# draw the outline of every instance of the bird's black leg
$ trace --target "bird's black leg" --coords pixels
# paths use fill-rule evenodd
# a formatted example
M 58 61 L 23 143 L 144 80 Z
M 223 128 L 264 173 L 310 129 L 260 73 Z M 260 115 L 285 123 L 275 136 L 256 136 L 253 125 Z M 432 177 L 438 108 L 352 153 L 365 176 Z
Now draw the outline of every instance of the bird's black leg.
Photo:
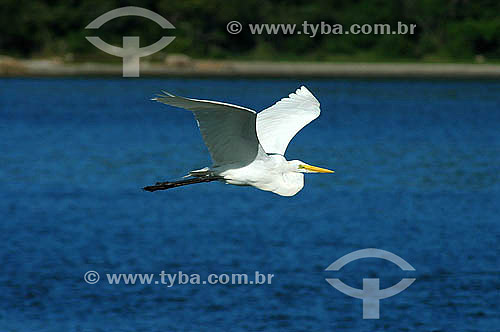
M 219 177 L 198 177 L 194 178 L 191 178 L 178 181 L 170 182 L 157 182 L 155 185 L 149 186 L 144 187 L 143 189 L 147 191 L 152 192 L 159 190 L 164 190 L 176 187 L 192 184 L 205 182 L 209 182 L 218 180 L 222 179 Z

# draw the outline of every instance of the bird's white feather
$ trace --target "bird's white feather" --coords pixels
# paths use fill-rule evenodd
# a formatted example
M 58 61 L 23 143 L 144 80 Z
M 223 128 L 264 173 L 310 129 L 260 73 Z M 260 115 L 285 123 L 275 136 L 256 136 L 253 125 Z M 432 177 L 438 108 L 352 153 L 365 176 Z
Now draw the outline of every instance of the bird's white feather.
M 320 103 L 305 86 L 303 86 L 287 97 L 282 99 L 272 106 L 258 113 L 256 126 L 259 142 L 267 154 L 274 153 L 284 155 L 289 143 L 296 134 L 305 126 L 320 115 Z
M 260 147 L 256 133 L 256 112 L 250 109 L 231 104 L 213 101 L 193 99 L 175 96 L 166 92 L 162 92 L 165 94 L 158 96 L 155 100 L 169 105 L 186 109 L 192 111 L 195 116 L 204 141 L 210 153 L 214 166 L 232 164 L 236 163 L 240 166 L 244 166 L 250 164 L 259 155 L 259 150 L 263 153 L 262 147 Z

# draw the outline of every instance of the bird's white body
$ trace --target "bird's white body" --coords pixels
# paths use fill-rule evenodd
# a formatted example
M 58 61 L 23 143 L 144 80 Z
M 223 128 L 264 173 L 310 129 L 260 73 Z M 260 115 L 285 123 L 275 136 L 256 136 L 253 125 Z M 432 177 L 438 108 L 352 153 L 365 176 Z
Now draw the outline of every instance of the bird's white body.
M 254 111 L 243 107 L 225 103 L 179 97 L 166 93 L 154 99 L 166 104 L 191 110 L 196 118 L 202 135 L 211 155 L 213 162 L 212 167 L 189 172 L 189 176 L 201 178 L 216 178 L 228 184 L 247 186 L 252 186 L 265 191 L 270 191 L 283 196 L 293 196 L 304 187 L 304 173 L 333 173 L 333 171 L 309 165 L 297 160 L 287 161 L 284 156 L 288 144 L 297 132 L 320 115 L 319 102 L 304 86 L 291 95 L 258 114 Z
M 288 161 L 282 155 L 270 155 L 255 160 L 251 163 L 245 166 L 235 165 L 229 165 L 214 167 L 211 171 L 216 175 L 223 177 L 226 183 L 236 185 L 249 185 L 265 191 L 270 191 L 283 196 L 292 196 L 299 192 L 304 187 L 304 176 L 302 173 L 294 172 Z

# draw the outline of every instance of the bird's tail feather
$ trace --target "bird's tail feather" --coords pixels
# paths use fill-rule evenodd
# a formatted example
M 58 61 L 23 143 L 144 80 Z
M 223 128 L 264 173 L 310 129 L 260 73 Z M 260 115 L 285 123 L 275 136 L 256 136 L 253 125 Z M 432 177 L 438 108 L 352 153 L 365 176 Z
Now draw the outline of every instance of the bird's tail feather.
M 143 189 L 147 191 L 152 192 L 159 190 L 164 190 L 181 186 L 192 184 L 207 182 L 216 181 L 222 179 L 219 177 L 211 177 L 206 176 L 208 177 L 198 177 L 186 179 L 181 180 L 172 182 L 157 182 L 155 185 L 149 186 L 144 187 Z
M 188 175 L 184 176 L 184 178 L 193 177 L 201 177 L 212 176 L 212 173 L 209 167 L 205 167 L 205 168 L 190 171 Z

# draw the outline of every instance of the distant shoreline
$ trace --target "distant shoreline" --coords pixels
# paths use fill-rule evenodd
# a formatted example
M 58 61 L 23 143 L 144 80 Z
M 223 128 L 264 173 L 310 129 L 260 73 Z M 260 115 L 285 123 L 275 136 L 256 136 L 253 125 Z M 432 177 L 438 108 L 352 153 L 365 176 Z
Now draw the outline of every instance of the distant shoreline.
M 149 63 L 143 60 L 141 64 L 141 77 L 241 77 L 256 78 L 260 77 L 279 78 L 394 78 L 465 79 L 500 79 L 500 65 L 486 64 L 454 64 L 388 63 L 354 63 L 288 62 L 240 61 L 228 61 L 194 60 L 189 60 L 167 63 Z M 65 63 L 61 61 L 49 60 L 21 60 L 5 57 L 0 57 L 0 77 L 55 77 L 88 76 L 122 76 L 122 65 L 115 63 L 111 64 L 99 63 Z

